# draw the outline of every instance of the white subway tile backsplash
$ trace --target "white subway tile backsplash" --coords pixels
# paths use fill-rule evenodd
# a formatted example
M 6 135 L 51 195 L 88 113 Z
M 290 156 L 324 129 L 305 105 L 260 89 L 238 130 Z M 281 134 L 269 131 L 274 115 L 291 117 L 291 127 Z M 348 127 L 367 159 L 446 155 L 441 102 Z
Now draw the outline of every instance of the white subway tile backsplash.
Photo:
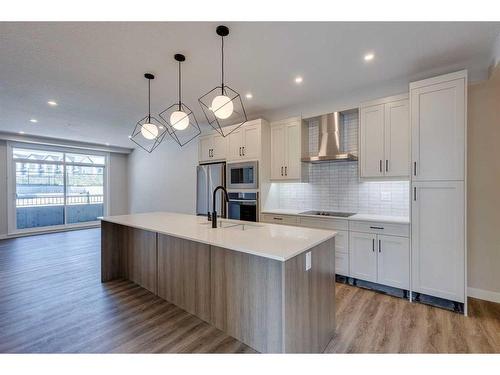
M 339 162 L 337 163 L 323 163 L 310 165 L 309 174 L 309 183 L 278 183 L 278 188 L 273 190 L 273 194 L 278 194 L 279 208 L 307 210 L 311 209 L 397 216 L 409 216 L 409 181 L 388 181 L 360 182 L 358 176 L 358 162 Z M 353 113 L 344 116 L 343 140 L 342 140 L 344 152 L 357 152 L 357 145 L 358 113 Z M 318 122 L 310 122 L 309 150 L 312 155 L 317 151 L 318 143 Z

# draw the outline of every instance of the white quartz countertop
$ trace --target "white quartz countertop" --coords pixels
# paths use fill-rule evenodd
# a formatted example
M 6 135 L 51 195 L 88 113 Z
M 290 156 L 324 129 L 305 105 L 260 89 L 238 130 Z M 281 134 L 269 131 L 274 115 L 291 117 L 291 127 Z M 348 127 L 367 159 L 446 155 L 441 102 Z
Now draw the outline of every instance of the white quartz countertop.
M 105 221 L 173 236 L 185 239 L 281 261 L 285 261 L 335 236 L 336 231 L 274 224 L 246 222 L 226 219 L 218 219 L 224 226 L 216 229 L 212 228 L 206 217 L 166 212 L 156 212 L 139 214 L 112 216 L 101 218 Z M 244 229 L 240 226 L 230 226 L 236 224 L 244 224 Z
M 271 209 L 269 210 L 263 210 L 262 213 L 287 215 L 294 215 L 311 217 L 320 218 L 324 218 L 339 219 L 353 221 L 359 221 L 382 222 L 386 223 L 407 224 L 411 223 L 408 216 L 390 216 L 384 215 L 362 214 L 356 214 L 347 218 L 345 217 L 327 216 L 311 215 L 303 214 L 301 213 L 309 210 L 282 209 Z

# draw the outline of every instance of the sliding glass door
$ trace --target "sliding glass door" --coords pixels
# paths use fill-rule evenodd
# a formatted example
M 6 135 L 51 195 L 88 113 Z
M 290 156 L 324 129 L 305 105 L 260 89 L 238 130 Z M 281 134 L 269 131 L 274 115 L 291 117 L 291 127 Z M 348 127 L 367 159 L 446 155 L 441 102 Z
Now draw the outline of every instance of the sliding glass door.
M 11 207 L 9 218 L 9 228 L 11 232 L 29 231 L 87 224 L 96 221 L 98 217 L 104 215 L 105 201 L 105 181 L 106 155 L 86 152 L 67 152 L 63 149 L 47 147 L 22 145 L 17 144 L 10 147 L 13 175 L 9 186 L 14 198 Z

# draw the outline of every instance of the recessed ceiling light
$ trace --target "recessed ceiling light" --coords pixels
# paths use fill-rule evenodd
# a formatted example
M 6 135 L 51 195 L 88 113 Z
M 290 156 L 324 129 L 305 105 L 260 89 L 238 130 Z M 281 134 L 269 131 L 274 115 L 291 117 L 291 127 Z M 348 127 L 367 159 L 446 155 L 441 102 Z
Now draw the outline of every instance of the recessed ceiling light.
M 252 99 L 253 97 L 252 93 L 248 93 L 244 96 L 248 99 Z
M 21 135 L 26 133 L 23 131 L 19 131 L 19 135 L 20 133 Z
M 366 55 L 365 53 L 364 59 L 365 61 L 369 61 L 373 60 L 375 56 L 374 53 L 367 53 Z
M 131 139 L 133 137 L 130 135 L 128 135 L 128 138 Z
M 31 118 L 29 121 L 33 123 L 38 123 L 38 120 L 37 119 Z
M 51 100 L 47 102 L 48 105 L 52 106 L 56 106 L 59 104 L 55 101 Z
M 299 84 L 303 82 L 303 78 L 301 76 L 297 76 L 297 78 L 296 76 L 294 80 L 295 82 L 295 83 Z

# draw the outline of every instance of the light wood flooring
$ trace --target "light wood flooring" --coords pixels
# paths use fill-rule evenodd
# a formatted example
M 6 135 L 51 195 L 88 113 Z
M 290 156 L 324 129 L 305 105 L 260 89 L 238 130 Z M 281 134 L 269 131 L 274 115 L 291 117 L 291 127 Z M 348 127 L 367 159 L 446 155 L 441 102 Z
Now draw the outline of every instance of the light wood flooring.
M 0 353 L 112 353 L 253 353 L 252 349 L 197 318 L 128 281 L 116 281 L 100 284 L 100 229 L 91 229 L 4 240 L 0 241 Z M 337 333 L 325 351 L 335 353 L 407 353 L 500 353 L 500 304 L 469 298 L 469 317 L 436 308 L 414 303 L 343 284 L 336 284 Z

